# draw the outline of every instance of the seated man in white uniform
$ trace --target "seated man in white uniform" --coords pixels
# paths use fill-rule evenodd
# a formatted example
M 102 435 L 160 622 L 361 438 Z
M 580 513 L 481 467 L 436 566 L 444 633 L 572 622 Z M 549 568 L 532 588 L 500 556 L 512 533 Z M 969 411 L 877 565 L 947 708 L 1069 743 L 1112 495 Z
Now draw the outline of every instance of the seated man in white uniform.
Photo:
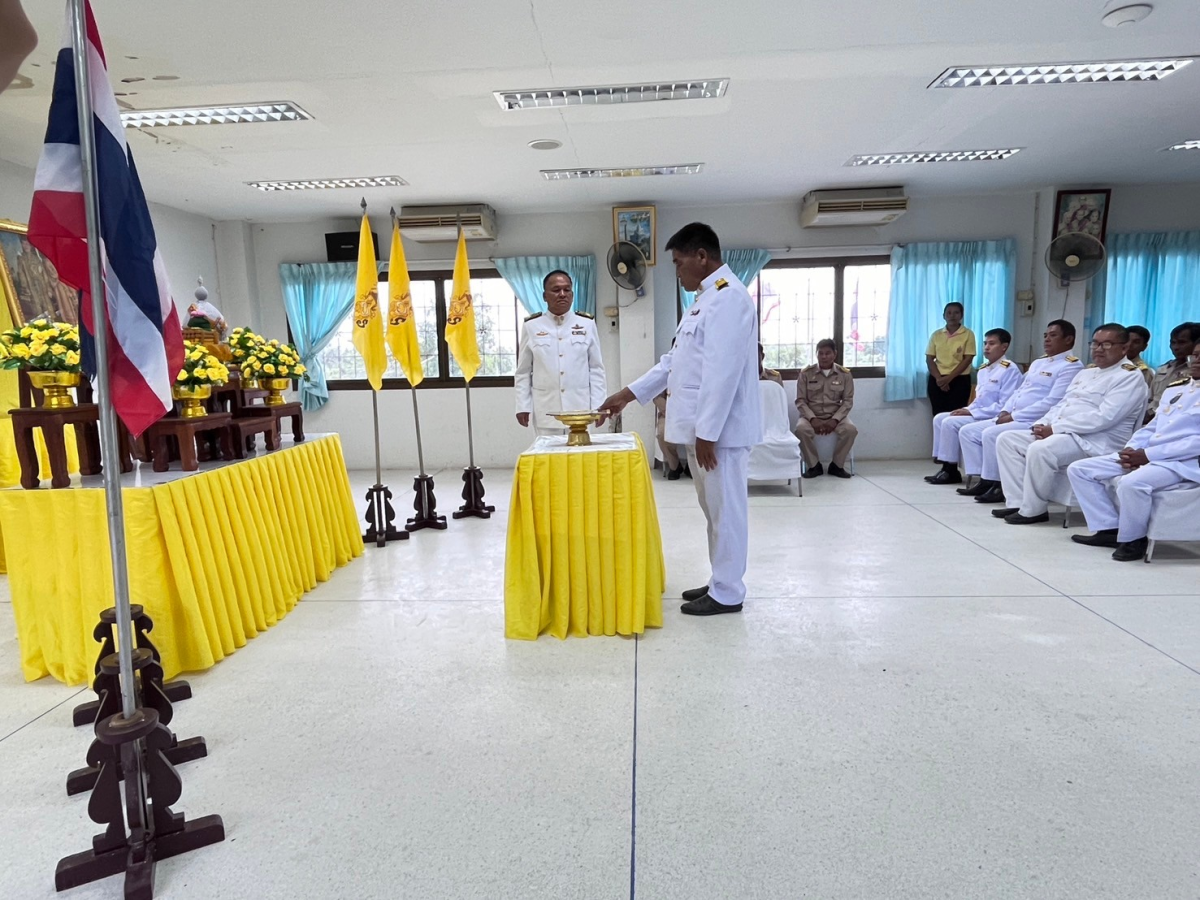
M 1058 488 L 1065 487 L 1065 471 L 1072 461 L 1109 454 L 1122 447 L 1143 419 L 1149 389 L 1137 365 L 1124 361 L 1129 333 L 1120 323 L 1106 323 L 1094 331 L 1091 347 L 1093 363 L 1073 379 L 1063 400 L 1026 431 L 1008 431 L 997 440 L 997 459 L 1006 506 L 992 513 L 1015 526 L 1048 521 L 1048 505 Z
M 592 317 L 572 311 L 574 296 L 570 275 L 558 269 L 543 279 L 543 298 L 549 311 L 527 317 L 521 329 L 517 364 L 514 379 L 516 394 L 516 419 L 523 428 L 532 421 L 537 435 L 566 434 L 567 428 L 549 414 L 566 411 L 595 410 L 607 395 L 607 384 L 596 326 Z
M 940 485 L 961 483 L 963 479 L 959 469 L 960 451 L 959 432 L 966 425 L 974 421 L 994 421 L 1023 380 L 1021 371 L 1005 357 L 1011 341 L 1011 334 L 1002 327 L 986 331 L 983 350 L 987 363 L 978 370 L 975 398 L 969 405 L 952 412 L 936 414 L 933 421 L 933 459 L 943 465 L 940 472 L 924 478 L 926 482 Z
M 1167 387 L 1150 423 L 1136 432 L 1125 447 L 1115 454 L 1080 460 L 1068 466 L 1068 477 L 1089 526 L 1095 533 L 1089 536 L 1073 535 L 1071 540 L 1086 545 L 1115 548 L 1111 558 L 1120 561 L 1131 561 L 1143 558 L 1147 550 L 1149 521 L 1155 493 L 1185 482 L 1200 483 L 1200 343 L 1193 350 L 1189 365 L 1189 377 L 1178 380 Z M 1108 486 L 1115 478 L 1117 503 L 1113 502 Z
M 1083 368 L 1081 361 L 1069 352 L 1075 345 L 1076 331 L 1072 323 L 1062 319 L 1049 322 L 1043 337 L 1044 356 L 1031 363 L 1020 385 L 996 418 L 967 424 L 959 432 L 962 466 L 967 477 L 980 476 L 980 481 L 972 487 L 958 489 L 958 493 L 975 497 L 977 502 L 990 503 L 1002 501 L 995 451 L 997 438 L 1006 431 L 1027 428 L 1062 399 L 1071 381 Z

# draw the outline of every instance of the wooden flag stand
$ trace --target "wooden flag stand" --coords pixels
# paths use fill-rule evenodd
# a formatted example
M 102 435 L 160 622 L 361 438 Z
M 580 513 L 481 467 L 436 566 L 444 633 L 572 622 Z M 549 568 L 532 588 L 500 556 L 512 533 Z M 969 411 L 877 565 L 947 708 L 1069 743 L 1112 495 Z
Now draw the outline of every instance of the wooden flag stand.
M 426 473 L 423 460 L 423 449 L 416 390 L 414 386 L 412 394 L 414 418 L 420 475 L 414 481 L 415 498 L 414 502 L 415 518 L 409 518 L 405 527 L 407 532 L 413 532 L 427 528 L 444 531 L 447 527 L 446 516 L 437 514 L 433 477 Z
M 366 495 L 368 506 L 366 517 L 368 527 L 363 536 L 364 543 L 374 543 L 377 548 L 385 547 L 389 541 L 406 540 L 410 538 L 408 531 L 398 530 L 394 525 L 395 513 L 391 503 L 393 494 L 386 485 L 382 485 L 377 391 L 372 390 L 372 397 L 375 449 L 376 482 L 368 491 Z
M 462 494 L 464 504 L 452 514 L 455 519 L 470 517 L 488 519 L 496 507 L 484 503 L 483 471 L 475 466 L 473 447 L 473 429 L 469 382 L 466 383 L 466 399 L 469 447 L 469 465 L 463 472 L 464 487 Z

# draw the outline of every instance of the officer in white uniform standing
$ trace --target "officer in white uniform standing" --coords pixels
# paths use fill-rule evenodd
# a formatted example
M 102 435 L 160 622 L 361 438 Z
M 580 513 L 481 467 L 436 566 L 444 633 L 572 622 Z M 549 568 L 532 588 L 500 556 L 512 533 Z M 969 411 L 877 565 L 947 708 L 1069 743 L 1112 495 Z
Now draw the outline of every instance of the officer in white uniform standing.
M 537 436 L 566 433 L 567 428 L 548 414 L 556 412 L 597 409 L 607 394 L 607 385 L 596 326 L 591 316 L 571 311 L 574 300 L 572 280 L 567 273 L 557 269 L 543 279 L 543 297 L 549 312 L 529 316 L 522 325 L 515 377 L 517 422 L 526 428 L 532 420 Z
M 1129 336 L 1125 327 L 1114 322 L 1096 328 L 1091 345 L 1093 363 L 1073 379 L 1064 399 L 1028 431 L 1011 431 L 1001 435 L 997 443 L 997 458 L 1006 505 L 992 514 L 1018 526 L 1048 521 L 1048 504 L 1058 488 L 1065 486 L 1065 471 L 1072 462 L 1088 457 L 1110 454 L 1123 447 L 1143 419 L 1149 390 L 1139 367 L 1124 360 Z
M 1151 422 L 1136 432 L 1125 447 L 1116 454 L 1077 461 L 1068 467 L 1068 477 L 1093 535 L 1072 535 L 1072 541 L 1087 545 L 1115 548 L 1111 558 L 1120 561 L 1131 561 L 1143 558 L 1147 550 L 1149 521 L 1155 493 L 1185 482 L 1200 483 L 1200 343 L 1193 348 L 1189 366 L 1189 377 L 1174 382 L 1165 390 Z M 1113 501 L 1107 485 L 1116 478 L 1117 505 Z
M 674 347 L 647 373 L 603 402 L 601 410 L 615 416 L 630 402 L 649 403 L 667 387 L 666 441 L 685 446 L 699 501 L 706 518 L 712 578 L 707 585 L 683 592 L 682 613 L 703 616 L 741 611 L 746 591 L 744 583 L 748 548 L 748 464 L 751 447 L 762 441 L 762 434 L 757 349 L 758 316 L 756 306 L 742 283 L 722 261 L 718 237 L 709 226 L 692 222 L 667 241 L 682 288 L 700 293 L 677 327 Z
M 964 472 L 968 476 L 980 476 L 980 481 L 973 487 L 958 489 L 958 493 L 975 497 L 977 502 L 992 503 L 1004 501 L 999 472 L 996 463 L 996 441 L 1004 431 L 1026 429 L 1062 400 L 1072 380 L 1083 368 L 1082 362 L 1069 352 L 1074 346 L 1076 338 L 1075 325 L 1060 318 L 1049 323 L 1043 337 L 1044 356 L 1031 363 L 1020 385 L 996 418 L 970 423 L 959 431 L 960 449 Z

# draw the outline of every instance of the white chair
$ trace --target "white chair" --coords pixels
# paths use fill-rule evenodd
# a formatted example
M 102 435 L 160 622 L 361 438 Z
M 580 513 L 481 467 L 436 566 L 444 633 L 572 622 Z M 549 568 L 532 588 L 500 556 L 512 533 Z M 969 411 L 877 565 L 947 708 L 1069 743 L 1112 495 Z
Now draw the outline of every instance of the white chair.
M 814 441 L 818 455 L 819 462 L 826 459 L 832 460 L 833 454 L 836 448 L 837 438 L 837 434 L 827 434 L 825 435 L 814 435 Z M 855 471 L 854 452 L 852 447 L 848 458 L 849 470 L 852 475 Z M 802 465 L 802 469 L 807 469 L 807 465 Z
M 1188 482 L 1154 493 L 1147 536 L 1149 540 L 1145 560 L 1146 564 L 1151 562 L 1157 541 L 1200 542 L 1200 484 Z
M 767 481 L 785 479 L 790 484 L 792 479 L 796 480 L 798 487 L 798 496 L 802 496 L 801 473 L 801 457 L 799 441 L 789 427 L 788 400 L 785 390 L 776 382 L 764 380 L 759 382 L 764 438 L 762 443 L 752 448 L 750 456 L 748 477 L 750 481 Z

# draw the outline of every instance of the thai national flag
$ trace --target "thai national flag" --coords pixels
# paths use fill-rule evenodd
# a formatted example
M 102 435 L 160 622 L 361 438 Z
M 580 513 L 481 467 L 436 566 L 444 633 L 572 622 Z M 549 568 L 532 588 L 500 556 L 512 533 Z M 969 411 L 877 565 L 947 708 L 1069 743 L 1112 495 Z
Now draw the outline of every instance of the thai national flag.
M 96 148 L 101 248 L 108 328 L 111 394 L 115 410 L 130 432 L 137 436 L 172 408 L 171 383 L 183 364 L 184 353 L 181 330 L 147 206 L 108 77 L 105 58 L 90 4 L 85 2 L 88 62 Z M 83 366 L 87 375 L 95 375 L 92 306 L 87 300 L 90 290 L 77 103 L 68 9 L 66 36 L 58 56 L 45 143 L 37 169 L 28 239 L 53 262 L 62 280 L 83 292 L 81 341 Z

